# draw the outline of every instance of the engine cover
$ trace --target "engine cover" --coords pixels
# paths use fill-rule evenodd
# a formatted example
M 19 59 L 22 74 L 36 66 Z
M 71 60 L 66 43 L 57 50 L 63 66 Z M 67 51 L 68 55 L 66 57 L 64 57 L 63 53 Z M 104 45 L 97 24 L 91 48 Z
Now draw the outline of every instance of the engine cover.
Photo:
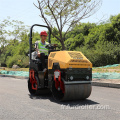
M 60 69 L 65 69 L 70 68 L 68 69 L 73 68 L 86 68 L 90 69 L 92 68 L 92 64 L 81 52 L 77 51 L 55 51 L 57 52 L 52 52 L 49 54 L 48 61 L 48 69 L 52 69 L 53 67 L 53 63 L 59 63 L 60 67 Z

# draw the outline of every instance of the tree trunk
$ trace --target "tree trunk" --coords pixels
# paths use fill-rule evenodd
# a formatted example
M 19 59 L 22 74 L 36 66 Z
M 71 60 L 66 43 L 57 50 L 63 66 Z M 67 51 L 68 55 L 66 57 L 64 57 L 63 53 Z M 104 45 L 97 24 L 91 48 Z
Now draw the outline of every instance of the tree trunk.
M 62 50 L 66 50 L 66 48 L 63 40 L 61 40 Z

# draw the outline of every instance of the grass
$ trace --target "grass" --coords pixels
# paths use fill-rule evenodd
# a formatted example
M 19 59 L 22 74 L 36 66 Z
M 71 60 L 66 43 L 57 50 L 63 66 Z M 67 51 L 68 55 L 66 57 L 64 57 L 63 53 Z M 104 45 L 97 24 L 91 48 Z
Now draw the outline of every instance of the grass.
M 93 68 L 93 73 L 99 72 L 98 73 L 112 72 L 115 72 L 120 73 L 120 65 L 116 67 L 100 68 L 94 67 Z M 29 68 L 18 68 L 16 69 L 4 67 L 0 67 L 0 71 L 5 69 L 7 71 L 29 71 Z
M 120 65 L 116 67 L 101 68 L 93 67 L 93 73 L 97 72 L 101 73 L 110 72 L 115 72 L 120 73 Z
M 18 68 L 16 69 L 4 67 L 0 67 L 0 72 L 1 70 L 12 71 L 27 71 L 28 73 L 29 69 L 30 68 Z

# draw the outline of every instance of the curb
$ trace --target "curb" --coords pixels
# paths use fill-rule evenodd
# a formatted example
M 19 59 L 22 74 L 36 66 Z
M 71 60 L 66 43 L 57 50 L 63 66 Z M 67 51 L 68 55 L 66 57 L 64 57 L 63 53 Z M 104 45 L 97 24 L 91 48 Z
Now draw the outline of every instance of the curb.
M 10 75 L 1 74 L 0 77 L 10 77 L 20 79 L 28 79 L 29 77 L 20 76 L 16 76 Z
M 92 86 L 96 86 L 105 87 L 116 88 L 120 89 L 120 84 L 106 83 L 102 82 L 98 82 L 92 81 Z M 1 75 L 0 76 L 1 77 L 10 77 L 20 79 L 28 79 L 30 77 L 19 76 L 7 75 L 3 74 Z
M 120 89 L 120 84 L 107 83 L 99 82 L 92 82 L 92 86 L 96 86 L 105 87 L 116 88 Z

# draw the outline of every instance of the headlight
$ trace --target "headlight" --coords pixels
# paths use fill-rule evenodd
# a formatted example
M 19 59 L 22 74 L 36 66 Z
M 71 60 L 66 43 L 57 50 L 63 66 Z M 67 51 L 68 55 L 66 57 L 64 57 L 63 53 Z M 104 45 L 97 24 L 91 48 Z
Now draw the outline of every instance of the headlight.
M 55 71 L 54 74 L 55 78 L 58 78 L 60 76 L 60 72 L 59 71 Z
M 89 76 L 87 76 L 86 78 L 88 81 L 89 77 Z
M 71 75 L 70 80 L 73 80 L 73 76 L 72 77 Z

